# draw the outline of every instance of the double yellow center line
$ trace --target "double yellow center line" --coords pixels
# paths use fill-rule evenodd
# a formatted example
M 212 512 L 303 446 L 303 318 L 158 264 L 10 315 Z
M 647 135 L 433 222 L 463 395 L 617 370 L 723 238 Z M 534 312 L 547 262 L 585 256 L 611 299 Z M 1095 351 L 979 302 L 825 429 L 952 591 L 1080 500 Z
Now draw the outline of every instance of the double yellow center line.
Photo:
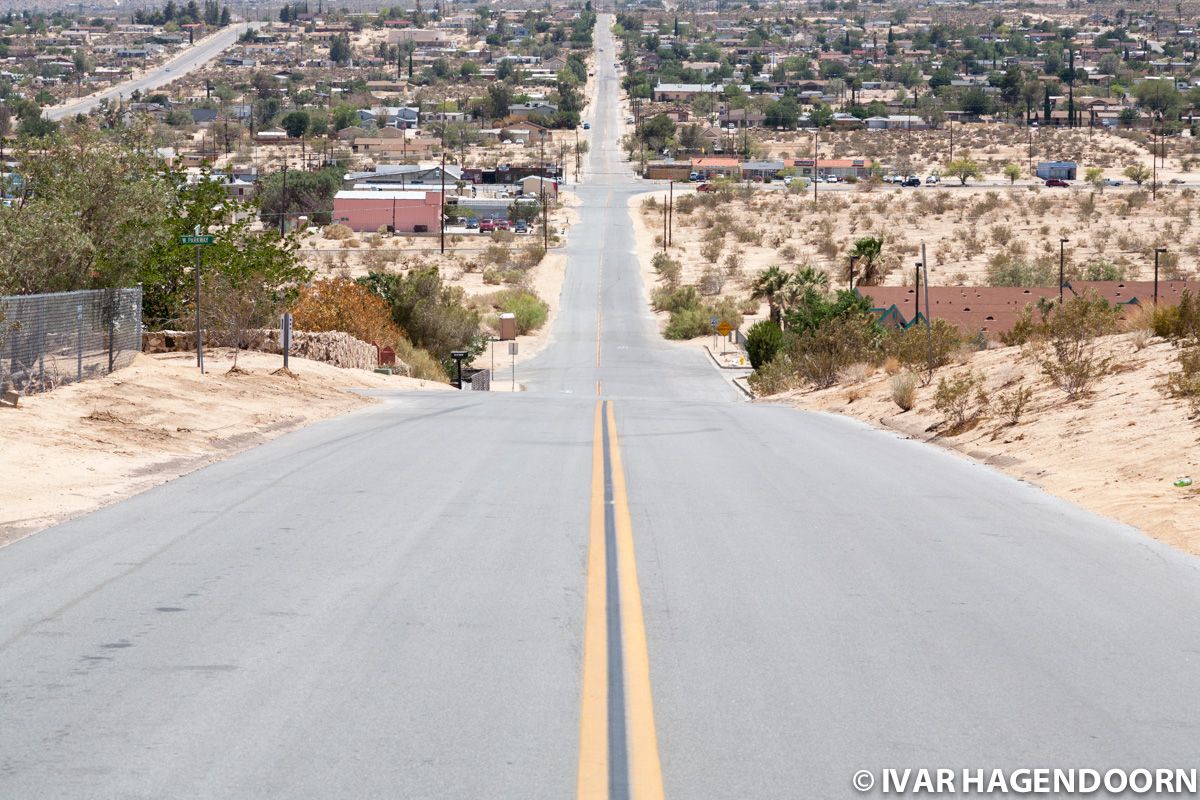
M 643 610 L 638 582 L 635 551 L 623 469 L 612 401 L 598 401 L 595 410 L 592 484 L 584 642 L 580 740 L 577 786 L 577 800 L 662 800 L 664 794 L 653 707 Z

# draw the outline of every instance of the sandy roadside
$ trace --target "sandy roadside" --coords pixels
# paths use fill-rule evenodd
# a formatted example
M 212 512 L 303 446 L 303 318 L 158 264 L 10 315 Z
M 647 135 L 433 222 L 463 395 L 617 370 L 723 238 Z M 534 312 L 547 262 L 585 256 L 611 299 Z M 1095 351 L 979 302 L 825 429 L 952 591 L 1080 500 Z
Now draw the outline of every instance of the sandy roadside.
M 1075 403 L 1066 402 L 1062 391 L 1046 383 L 1037 366 L 1013 347 L 978 353 L 964 366 L 940 369 L 931 385 L 918 389 L 916 407 L 904 413 L 891 400 L 892 378 L 880 370 L 863 382 L 818 391 L 804 390 L 767 398 L 765 402 L 783 402 L 797 408 L 846 414 L 904 436 L 942 446 L 1033 484 L 1057 496 L 1140 529 L 1156 539 L 1200 555 L 1200 423 L 1189 419 L 1185 401 L 1165 398 L 1159 389 L 1178 352 L 1170 343 L 1154 339 L 1144 350 L 1135 350 L 1129 334 L 1108 337 L 1104 348 L 1118 359 L 1119 368 L 1098 383 L 1092 396 Z M 972 428 L 953 437 L 937 427 L 944 417 L 932 407 L 938 376 L 952 375 L 967 369 L 986 374 L 988 391 L 994 399 L 1022 384 L 1033 392 L 1027 409 L 1015 424 L 995 410 Z M 1177 488 L 1172 483 L 1185 475 L 1197 482 L 1191 487 Z
M 191 353 L 139 355 L 131 366 L 103 378 L 62 387 L 50 393 L 23 398 L 18 408 L 0 408 L 0 451 L 8 468 L 0 485 L 0 545 L 19 539 L 44 527 L 112 503 L 313 422 L 363 407 L 376 402 L 347 390 L 351 388 L 391 388 L 409 390 L 448 390 L 448 385 L 357 370 L 347 370 L 299 358 L 289 360 L 293 376 L 271 374 L 281 366 L 280 356 L 243 351 L 237 363 L 246 373 L 230 374 L 232 351 L 215 349 L 206 355 L 207 375 L 199 376 Z

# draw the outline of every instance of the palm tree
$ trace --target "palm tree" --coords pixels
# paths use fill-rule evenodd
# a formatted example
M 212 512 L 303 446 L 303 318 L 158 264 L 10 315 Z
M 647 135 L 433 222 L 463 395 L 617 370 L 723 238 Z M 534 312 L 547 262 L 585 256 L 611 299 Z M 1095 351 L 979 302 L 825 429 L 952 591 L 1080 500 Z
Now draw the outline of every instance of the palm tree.
M 882 276 L 878 268 L 878 263 L 884 240 L 880 237 L 868 237 L 859 238 L 855 243 L 850 255 L 852 259 L 858 260 L 862 264 L 857 272 L 859 276 L 858 285 L 875 285 Z
M 782 316 L 800 305 L 810 295 L 826 295 L 829 284 L 829 277 L 827 273 L 808 265 L 800 266 L 790 277 L 787 284 L 778 295 L 778 303 Z
M 768 302 L 770 319 L 778 325 L 781 320 L 781 309 L 779 303 L 780 296 L 791 280 L 791 276 L 778 266 L 773 265 L 759 273 L 751 287 L 751 299 L 764 299 Z

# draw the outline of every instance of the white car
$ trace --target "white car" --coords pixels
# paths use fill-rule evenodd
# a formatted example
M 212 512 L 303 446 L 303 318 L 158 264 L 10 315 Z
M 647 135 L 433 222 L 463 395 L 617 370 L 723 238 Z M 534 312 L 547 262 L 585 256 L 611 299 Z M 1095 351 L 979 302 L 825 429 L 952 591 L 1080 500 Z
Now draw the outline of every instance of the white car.
M 925 180 L 926 185 L 934 185 L 940 183 L 940 177 L 935 174 L 930 174 Z
M 1114 187 L 1118 186 L 1122 186 L 1124 182 L 1122 180 L 1110 178 L 1107 178 L 1103 181 L 1105 186 L 1112 186 Z

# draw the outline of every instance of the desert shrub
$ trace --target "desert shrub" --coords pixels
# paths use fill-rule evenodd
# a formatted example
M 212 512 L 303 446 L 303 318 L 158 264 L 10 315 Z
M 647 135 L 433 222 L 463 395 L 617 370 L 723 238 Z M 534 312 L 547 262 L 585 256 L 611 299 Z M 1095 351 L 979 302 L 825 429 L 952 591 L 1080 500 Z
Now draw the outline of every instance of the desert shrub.
M 925 324 L 916 324 L 904 329 L 897 329 L 890 332 L 885 340 L 885 349 L 888 354 L 895 357 L 902 365 L 909 366 L 921 365 L 933 369 L 949 364 L 955 353 L 963 344 L 963 336 L 958 328 L 944 319 L 933 318 L 927 331 Z
M 499 285 L 502 281 L 502 271 L 495 269 L 486 269 L 482 275 L 482 280 L 485 285 Z
M 1047 378 L 1066 393 L 1069 399 L 1074 400 L 1085 394 L 1098 379 L 1107 373 L 1112 358 L 1099 355 L 1097 337 L 1116 332 L 1120 311 L 1090 292 L 1087 296 L 1073 298 L 1060 305 L 1053 306 L 1047 314 L 1044 326 L 1044 341 L 1037 354 L 1037 360 Z
M 687 308 L 698 307 L 700 303 L 700 297 L 696 287 L 688 285 L 672 290 L 659 288 L 652 295 L 652 305 L 656 311 L 664 311 L 673 313 Z
M 1002 343 L 1009 346 L 1020 346 L 1031 342 L 1039 333 L 1041 329 L 1041 323 L 1034 318 L 1033 305 L 1027 304 L 1019 314 L 1013 325 L 1008 331 L 1002 332 L 999 336 Z
M 1018 260 L 1008 254 L 1002 253 L 994 256 L 989 261 L 986 272 L 986 281 L 988 286 L 1048 286 L 1057 285 L 1057 273 L 1052 266 L 1044 262 L 1035 262 L 1031 263 Z
M 698 306 L 684 308 L 672 312 L 664 333 L 666 339 L 679 340 L 685 340 L 707 335 L 711 329 L 709 318 L 704 309 Z
M 549 309 L 548 305 L 532 292 L 516 289 L 511 289 L 496 293 L 491 299 L 492 305 L 499 311 L 514 314 L 517 334 L 524 335 L 534 332 L 544 324 L 547 318 Z
M 526 269 L 531 268 L 540 264 L 546 253 L 545 248 L 539 243 L 533 243 L 522 248 L 516 262 L 516 266 Z
M 996 398 L 998 408 L 1001 414 L 1012 425 L 1017 424 L 1032 397 L 1032 389 L 1025 387 L 1022 383 L 1018 383 L 1011 391 L 1000 393 Z
M 732 297 L 718 298 L 703 303 L 695 287 L 685 286 L 663 298 L 662 310 L 669 310 L 671 315 L 663 335 L 669 339 L 689 339 L 710 334 L 712 330 L 711 318 L 727 322 L 735 329 L 741 326 L 743 319 L 737 299 Z
M 408 373 L 409 377 L 440 382 L 448 382 L 447 374 L 441 363 L 427 351 L 414 345 L 406 339 L 401 339 L 394 348 L 398 358 L 408 365 Z
M 772 361 L 783 345 L 784 337 L 782 330 L 775 322 L 768 320 L 762 320 L 751 326 L 747 334 L 746 350 L 752 367 L 757 370 Z
M 1102 260 L 1087 264 L 1081 271 L 1075 271 L 1075 275 L 1084 280 L 1093 281 L 1115 281 L 1126 280 L 1128 270 L 1124 267 L 1110 261 Z
M 682 272 L 682 266 L 680 262 L 672 258 L 664 252 L 660 251 L 653 256 L 652 265 L 657 275 L 672 290 L 678 287 Z
M 989 398 L 983 386 L 983 376 L 968 370 L 949 377 L 940 377 L 934 398 L 934 408 L 947 417 L 951 433 L 961 431 L 966 425 L 982 416 L 988 408 Z
M 711 263 L 716 263 L 722 252 L 724 245 L 723 239 L 718 239 L 714 238 L 705 242 L 700 249 L 700 254 L 704 261 Z
M 901 410 L 906 412 L 915 407 L 918 380 L 917 376 L 910 372 L 903 372 L 892 376 L 891 387 L 891 399 Z
M 748 379 L 751 389 L 759 396 L 767 396 L 790 390 L 798 386 L 798 377 L 795 367 L 787 356 L 781 355 L 754 372 Z
M 1178 369 L 1168 374 L 1165 387 L 1169 396 L 1186 399 L 1193 414 L 1200 414 L 1200 343 L 1194 342 L 1188 346 L 1181 349 L 1177 357 Z
M 698 282 L 697 287 L 702 295 L 718 295 L 724 287 L 725 277 L 721 270 L 714 265 L 709 265 L 703 271 Z
M 817 328 L 795 337 L 789 349 L 789 356 L 801 378 L 815 388 L 825 388 L 836 384 L 840 372 L 850 365 L 858 362 L 873 361 L 877 354 L 879 330 L 873 318 L 862 314 L 848 314 L 834 318 Z
M 332 224 L 324 228 L 323 232 L 323 236 L 328 239 L 335 240 L 344 240 L 349 239 L 354 235 L 352 230 L 348 226 L 340 224 Z
M 855 384 L 862 383 L 869 379 L 874 373 L 876 368 L 873 364 L 865 362 L 858 362 L 849 365 L 839 372 L 839 380 L 843 383 Z
M 510 263 L 511 253 L 507 246 L 497 244 L 487 245 L 481 256 L 483 262 L 493 265 L 498 268 L 503 269 Z
M 1177 307 L 1161 305 L 1150 312 L 1150 325 L 1155 335 L 1168 339 L 1200 338 L 1200 299 L 1189 289 L 1184 289 Z
M 501 230 L 495 230 L 491 235 L 494 242 L 502 244 L 511 244 L 515 239 L 515 233 L 511 231 Z
M 1153 333 L 1149 329 L 1141 328 L 1133 331 L 1130 337 L 1130 341 L 1136 351 L 1141 351 L 1148 345 Z

